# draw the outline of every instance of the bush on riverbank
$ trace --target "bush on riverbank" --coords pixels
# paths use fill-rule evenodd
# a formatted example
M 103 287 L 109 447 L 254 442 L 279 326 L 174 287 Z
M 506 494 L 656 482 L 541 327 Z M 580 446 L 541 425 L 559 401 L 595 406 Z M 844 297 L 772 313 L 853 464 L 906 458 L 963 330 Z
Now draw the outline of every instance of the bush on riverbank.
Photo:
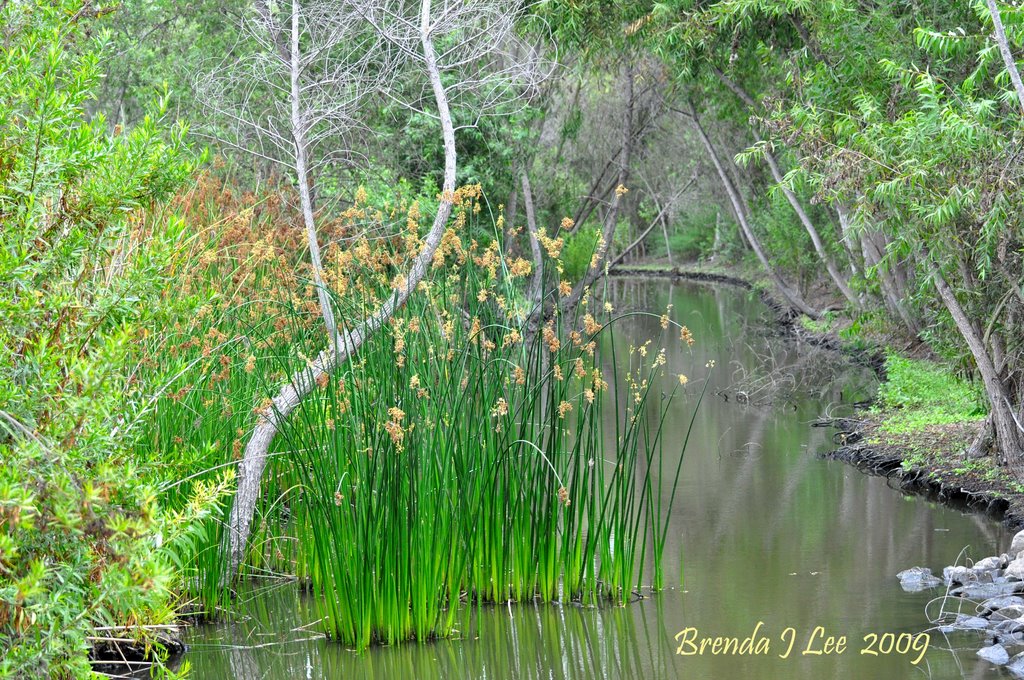
M 84 112 L 102 76 L 99 63 L 107 48 L 102 37 L 89 37 L 88 19 L 77 2 L 0 4 L 0 24 L 5 30 L 4 60 L 0 64 L 0 286 L 0 644 L 1 677 L 88 676 L 91 670 L 87 655 L 95 636 L 148 639 L 147 625 L 169 623 L 175 615 L 173 552 L 219 491 L 212 487 L 180 514 L 162 512 L 153 484 L 151 459 L 134 450 L 136 426 L 156 385 L 139 379 L 132 349 L 160 327 L 169 275 L 188 236 L 184 223 L 163 212 L 159 204 L 189 177 L 195 166 L 182 129 L 164 121 L 166 100 L 158 102 L 139 126 L 111 131 L 103 117 L 87 117 Z

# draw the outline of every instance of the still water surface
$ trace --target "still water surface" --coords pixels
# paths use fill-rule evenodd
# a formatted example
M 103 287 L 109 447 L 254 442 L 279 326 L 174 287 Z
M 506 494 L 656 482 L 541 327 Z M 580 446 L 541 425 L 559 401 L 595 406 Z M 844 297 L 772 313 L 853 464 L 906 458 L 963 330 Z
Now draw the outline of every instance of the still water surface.
M 647 310 L 655 316 L 624 319 L 615 338 L 619 358 L 647 340 L 669 349 L 666 391 L 681 371 L 690 378 L 685 397 L 675 400 L 667 425 L 669 442 L 681 442 L 705 376 L 711 381 L 684 460 L 665 561 L 667 591 L 624 607 L 532 606 L 466 607 L 457 639 L 374 648 L 359 654 L 317 636 L 310 602 L 292 585 L 271 584 L 242 593 L 236 621 L 192 629 L 188 658 L 195 679 L 250 678 L 501 679 L 822 678 L 1001 678 L 1005 674 L 975 657 L 977 635 L 931 633 L 931 646 L 917 666 L 912 655 L 861 655 L 863 637 L 871 633 L 919 633 L 928 629 L 924 608 L 940 592 L 903 593 L 894 575 L 917 564 L 939 571 L 967 546 L 976 560 L 1004 549 L 1010 538 L 996 522 L 898 493 L 881 478 L 867 476 L 844 464 L 823 460 L 816 455 L 832 447 L 833 430 L 810 426 L 820 416 L 850 413 L 853 403 L 871 395 L 876 385 L 871 372 L 834 354 L 778 335 L 771 322 L 771 313 L 754 294 L 734 287 L 616 278 L 609 283 L 616 311 Z M 757 625 L 770 648 L 766 655 L 677 655 L 676 634 L 695 627 L 699 636 L 749 636 Z M 832 655 L 802 654 L 818 625 L 826 636 L 847 636 L 846 650 Z M 691 328 L 697 343 L 688 349 L 673 332 L 661 330 L 657 316 L 672 304 L 671 317 Z M 674 462 L 666 460 L 664 486 L 671 486 Z

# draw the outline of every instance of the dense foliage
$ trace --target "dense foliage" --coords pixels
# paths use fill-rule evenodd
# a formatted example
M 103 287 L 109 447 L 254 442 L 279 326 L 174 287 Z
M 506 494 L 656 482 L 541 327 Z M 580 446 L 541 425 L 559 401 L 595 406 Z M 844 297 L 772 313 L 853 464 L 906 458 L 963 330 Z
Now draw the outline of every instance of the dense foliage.
M 102 116 L 83 115 L 102 75 L 101 62 L 110 47 L 80 3 L 5 3 L 0 18 L 5 44 L 0 70 L 0 223 L 0 508 L 0 676 L 86 675 L 89 636 L 104 628 L 118 633 L 126 624 L 163 624 L 175 617 L 175 573 L 161 548 L 187 529 L 186 518 L 163 515 L 145 466 L 133 453 L 134 431 L 153 385 L 139 381 L 133 370 L 133 344 L 160 327 L 165 289 L 173 285 L 170 268 L 187 233 L 181 221 L 143 218 L 188 179 L 195 167 L 182 127 L 166 124 L 164 102 L 155 100 L 145 119 L 131 129 L 110 130 Z

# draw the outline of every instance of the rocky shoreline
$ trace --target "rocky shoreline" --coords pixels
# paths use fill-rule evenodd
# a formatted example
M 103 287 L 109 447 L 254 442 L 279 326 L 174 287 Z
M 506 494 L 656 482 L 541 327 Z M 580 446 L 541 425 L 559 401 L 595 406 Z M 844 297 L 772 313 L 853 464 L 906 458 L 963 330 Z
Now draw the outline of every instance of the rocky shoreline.
M 836 428 L 835 449 L 821 454 L 823 458 L 841 461 L 854 466 L 866 473 L 886 477 L 890 485 L 906 494 L 920 495 L 962 511 L 981 513 L 1017 532 L 1006 552 L 963 565 L 948 565 L 939 577 L 925 567 L 913 567 L 896 574 L 904 590 L 911 592 L 945 588 L 938 615 L 929 619 L 935 630 L 943 635 L 959 631 L 977 632 L 983 646 L 976 652 L 980 658 L 1024 679 L 1024 487 L 1013 484 L 1011 476 L 986 474 L 964 464 L 967 460 L 956 452 L 962 439 L 971 440 L 973 423 L 936 428 L 939 432 L 923 434 L 920 441 L 895 441 L 878 434 L 884 415 L 861 411 L 857 417 L 819 420 L 814 426 Z M 726 274 L 670 268 L 660 269 L 620 267 L 613 271 L 615 275 L 657 277 L 731 285 L 758 292 L 763 302 L 775 313 L 781 330 L 811 344 L 843 353 L 872 368 L 880 380 L 884 380 L 884 357 L 880 351 L 848 350 L 833 333 L 816 333 L 795 322 L 797 318 L 769 294 L 741 278 Z M 920 449 L 931 450 L 928 455 L 920 455 Z
M 877 435 L 880 422 L 866 413 L 864 418 L 821 421 L 815 425 L 835 427 L 837 448 L 822 456 L 850 464 L 866 473 L 887 477 L 891 486 L 909 494 L 922 495 L 957 509 L 984 514 L 1017 532 L 1006 552 L 963 565 L 955 564 L 945 567 L 940 577 L 925 567 L 913 567 L 897 573 L 902 588 L 909 592 L 945 588 L 945 593 L 938 596 L 939 614 L 928 619 L 940 634 L 976 631 L 982 645 L 976 654 L 983 660 L 1006 669 L 1015 676 L 1024 678 L 1024 529 L 1024 495 L 1003 481 L 980 476 L 949 464 L 949 460 L 937 455 L 922 461 L 911 462 L 907 446 L 882 443 Z
M 1017 677 L 1024 677 L 1024 575 L 1024 530 L 1015 535 L 1007 552 L 987 557 L 969 565 L 952 565 L 945 568 L 941 578 L 932 574 L 929 568 L 915 567 L 899 572 L 897 576 L 904 591 L 915 592 L 945 586 L 947 593 L 939 598 L 941 604 L 938 615 L 930 621 L 942 635 L 960 631 L 976 631 L 981 634 L 984 646 L 977 651 L 977 656 L 997 666 L 1003 666 Z

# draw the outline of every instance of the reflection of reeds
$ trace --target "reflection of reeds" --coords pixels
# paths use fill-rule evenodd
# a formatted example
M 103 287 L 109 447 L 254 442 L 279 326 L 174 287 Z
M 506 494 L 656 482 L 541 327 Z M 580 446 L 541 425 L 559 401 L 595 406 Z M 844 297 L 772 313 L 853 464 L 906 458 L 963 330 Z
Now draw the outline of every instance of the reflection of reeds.
M 285 586 L 250 596 L 247 592 L 239 606 L 240 623 L 209 629 L 190 641 L 196 678 L 244 677 L 255 668 L 268 677 L 334 677 L 439 679 L 444 678 L 520 678 L 527 680 L 582 678 L 658 678 L 679 676 L 685 665 L 674 653 L 670 621 L 666 620 L 660 596 L 627 608 L 524 604 L 511 608 L 485 605 L 463 608 L 457 638 L 428 645 L 381 646 L 357 655 L 344 647 L 310 640 L 307 622 L 315 619 L 313 597 L 297 594 L 293 587 Z
M 455 194 L 456 216 L 435 261 L 435 276 L 388 325 L 298 407 L 279 432 L 247 566 L 251 575 L 294 574 L 310 585 L 328 635 L 354 647 L 449 635 L 456 626 L 459 601 L 627 601 L 640 586 L 645 564 L 653 565 L 656 587 L 661 585 L 661 559 L 674 492 L 665 499 L 661 490 L 662 422 L 675 392 L 650 400 L 651 386 L 664 369 L 664 353 L 645 345 L 618 357 L 612 341 L 611 374 L 603 374 L 594 358 L 598 338 L 615 334 L 610 307 L 599 315 L 583 309 L 579 320 L 555 316 L 533 333 L 524 288 L 530 263 L 505 256 L 496 241 L 483 247 L 467 236 L 480 193 L 472 186 Z M 237 455 L 252 420 L 266 415 L 269 388 L 322 350 L 313 292 L 298 285 L 299 276 L 272 229 L 253 243 L 262 223 L 248 198 L 230 222 L 230 239 L 211 221 L 210 243 L 194 253 L 187 293 L 210 296 L 166 348 L 149 348 L 149 370 L 170 371 L 196 363 L 156 407 L 144 437 L 190 474 L 224 465 Z M 349 249 L 328 248 L 325 278 L 332 286 L 338 319 L 359 320 L 393 291 L 395 273 L 418 248 L 419 204 L 410 203 L 401 214 L 402 230 L 391 239 L 357 238 Z M 205 540 L 195 546 L 190 584 L 206 613 L 226 604 L 222 523 L 212 521 Z M 386 212 L 356 207 L 342 230 L 367 220 L 379 224 Z M 630 398 L 610 400 L 615 414 L 603 413 L 609 382 Z M 171 505 L 187 500 L 188 484 L 167 492 Z M 604 420 L 614 423 L 614 438 L 605 437 Z

